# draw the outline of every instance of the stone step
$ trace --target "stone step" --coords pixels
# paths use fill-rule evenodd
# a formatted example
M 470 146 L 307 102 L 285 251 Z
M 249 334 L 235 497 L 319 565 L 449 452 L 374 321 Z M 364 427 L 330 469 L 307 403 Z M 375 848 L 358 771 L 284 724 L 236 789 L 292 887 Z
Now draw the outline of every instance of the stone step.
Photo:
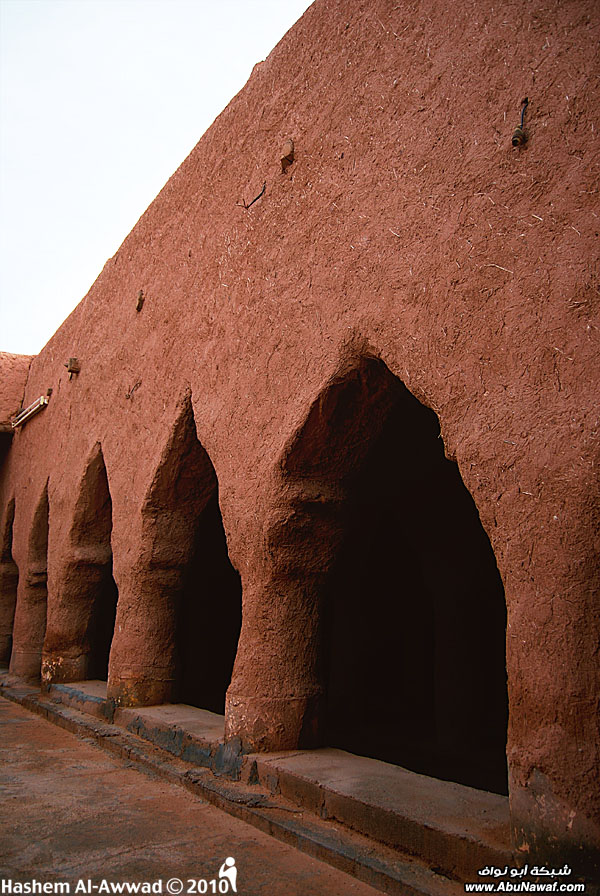
M 51 686 L 50 697 L 71 706 L 109 720 L 177 757 L 221 775 L 259 785 L 267 792 L 280 795 L 304 810 L 308 809 L 320 818 L 334 820 L 368 838 L 411 856 L 450 878 L 464 881 L 477 880 L 477 871 L 488 865 L 503 867 L 511 864 L 508 798 L 421 775 L 390 764 L 329 748 L 273 754 L 243 754 L 237 739 L 224 743 L 224 717 L 182 703 L 139 708 L 114 708 L 106 702 L 106 682 L 87 682 Z
M 107 701 L 107 681 L 91 680 L 77 683 L 52 684 L 48 690 L 48 696 L 52 700 L 74 708 L 100 719 L 112 722 L 114 715 L 114 707 L 111 701 Z
M 246 775 L 270 791 L 279 793 L 292 802 L 310 809 L 321 817 L 335 820 L 375 840 L 414 856 L 448 876 L 463 881 L 476 881 L 478 870 L 490 865 L 503 867 L 512 863 L 508 798 L 418 774 L 402 768 L 335 749 L 324 748 L 320 750 L 246 756 Z

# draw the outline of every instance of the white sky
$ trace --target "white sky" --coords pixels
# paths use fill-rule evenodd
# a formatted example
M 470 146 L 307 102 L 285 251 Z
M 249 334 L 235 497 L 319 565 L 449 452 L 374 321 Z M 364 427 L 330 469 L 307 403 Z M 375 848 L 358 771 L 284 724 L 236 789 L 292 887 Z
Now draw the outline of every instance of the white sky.
M 254 64 L 265 57 L 310 4 L 310 0 L 0 0 L 0 351 L 31 354 L 39 352 L 88 289 L 158 192 L 217 116 L 248 79 Z

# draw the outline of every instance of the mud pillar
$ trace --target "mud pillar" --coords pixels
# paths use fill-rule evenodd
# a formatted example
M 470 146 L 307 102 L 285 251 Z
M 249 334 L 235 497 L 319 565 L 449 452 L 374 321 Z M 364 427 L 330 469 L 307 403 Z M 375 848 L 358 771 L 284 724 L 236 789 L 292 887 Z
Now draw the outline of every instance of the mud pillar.
M 508 753 L 511 817 L 515 849 L 530 862 L 558 866 L 568 863 L 574 873 L 570 880 L 600 881 L 600 810 L 598 717 L 600 617 L 598 612 L 599 576 L 595 558 L 585 540 L 590 534 L 576 507 L 571 516 L 565 506 L 565 527 L 553 529 L 543 521 L 545 530 L 552 533 L 536 558 L 527 569 L 534 587 L 516 570 L 509 581 L 511 593 L 518 596 L 509 607 L 507 653 L 510 705 Z
M 132 572 L 131 577 L 123 585 L 118 607 L 108 680 L 108 697 L 123 706 L 139 706 L 171 702 L 176 682 L 176 627 L 179 598 L 182 586 L 182 575 L 179 565 L 157 565 L 141 560 Z
M 303 495 L 272 512 L 266 545 L 257 548 L 256 577 L 244 589 L 244 607 L 242 628 L 232 680 L 226 699 L 226 737 L 240 737 L 245 749 L 267 751 L 318 747 L 322 742 L 322 730 L 324 691 L 324 632 L 322 598 L 324 582 L 343 535 L 344 495 L 324 486 L 311 497 Z
M 19 575 L 18 568 L 12 557 L 12 539 L 15 504 L 13 499 L 8 506 L 4 525 L 2 531 L 3 536 L 0 545 L 0 663 L 9 665 L 12 647 L 13 628 Z
M 93 668 L 95 617 L 110 577 L 112 556 L 110 545 L 89 545 L 87 550 L 79 545 L 76 551 L 71 550 L 51 573 L 53 599 L 49 605 L 47 630 L 42 661 L 42 682 L 47 688 L 51 683 L 80 681 L 98 677 Z
M 40 681 L 42 650 L 46 627 L 47 599 L 47 570 L 45 561 L 37 564 L 33 562 L 29 564 L 19 585 L 13 632 L 13 642 L 10 669 L 11 673 L 28 681 Z
M 13 631 L 13 642 L 10 669 L 11 673 L 29 681 L 40 681 L 42 650 L 46 628 L 48 590 L 47 589 L 47 564 L 49 515 L 48 492 L 46 487 L 35 512 L 29 539 L 25 570 L 19 581 Z

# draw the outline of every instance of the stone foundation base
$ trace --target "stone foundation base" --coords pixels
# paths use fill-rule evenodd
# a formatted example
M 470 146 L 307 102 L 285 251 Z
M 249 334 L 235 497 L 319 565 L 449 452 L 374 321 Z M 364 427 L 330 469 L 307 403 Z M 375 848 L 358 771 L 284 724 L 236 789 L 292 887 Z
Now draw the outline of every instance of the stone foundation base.
M 41 658 L 41 654 L 40 650 L 31 650 L 21 649 L 13 646 L 12 654 L 10 664 L 10 673 L 26 681 L 35 682 L 40 682 Z
M 294 749 L 312 749 L 321 745 L 322 734 L 319 721 L 323 714 L 322 709 L 323 694 L 317 694 L 299 697 L 288 697 L 278 698 L 235 695 L 228 693 L 226 698 L 225 731 L 226 739 L 239 736 L 245 750 L 261 752 L 273 752 Z
M 76 656 L 54 655 L 47 655 L 43 657 L 41 665 L 41 672 L 42 686 L 47 689 L 52 683 L 58 683 L 82 681 L 87 679 L 87 657 L 80 654 Z
M 119 706 L 130 707 L 155 705 L 172 702 L 175 683 L 173 677 L 159 676 L 152 678 L 133 678 L 129 679 L 108 677 L 107 698 Z
M 600 828 L 596 822 L 575 809 L 569 807 L 553 793 L 549 779 L 542 773 L 535 769 L 526 787 L 519 786 L 512 782 L 510 789 L 511 823 L 511 835 L 516 855 L 520 855 L 529 865 L 538 864 L 560 868 L 568 864 L 572 872 L 567 882 L 582 881 L 586 883 L 586 892 L 597 893 L 592 887 L 600 881 Z

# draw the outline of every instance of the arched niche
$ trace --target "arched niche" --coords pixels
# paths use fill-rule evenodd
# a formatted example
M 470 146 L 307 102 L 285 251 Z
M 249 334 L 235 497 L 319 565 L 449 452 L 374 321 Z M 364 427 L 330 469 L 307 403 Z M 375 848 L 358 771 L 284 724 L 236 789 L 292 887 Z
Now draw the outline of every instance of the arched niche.
M 507 793 L 506 736 L 508 710 L 505 655 L 506 613 L 503 587 L 492 549 L 472 498 L 463 483 L 457 464 L 445 457 L 437 415 L 418 401 L 379 359 L 363 358 L 341 371 L 314 402 L 305 421 L 290 441 L 281 465 L 282 479 L 294 505 L 273 549 L 280 554 L 278 578 L 302 579 L 302 589 L 292 585 L 290 593 L 303 591 L 312 600 L 313 649 L 302 654 L 309 666 L 314 655 L 315 677 L 323 694 L 317 727 L 323 744 L 397 764 L 421 773 L 501 793 Z
M 8 665 L 11 655 L 13 635 L 13 627 L 17 595 L 19 572 L 12 553 L 14 516 L 15 516 L 15 499 L 11 498 L 7 506 L 0 536 L 0 663 Z
M 13 629 L 13 640 L 10 664 L 10 671 L 21 678 L 31 681 L 38 681 L 40 677 L 42 651 L 46 629 L 48 594 L 47 584 L 49 520 L 48 482 L 46 483 L 34 513 L 28 541 L 26 562 L 23 575 L 19 579 Z

